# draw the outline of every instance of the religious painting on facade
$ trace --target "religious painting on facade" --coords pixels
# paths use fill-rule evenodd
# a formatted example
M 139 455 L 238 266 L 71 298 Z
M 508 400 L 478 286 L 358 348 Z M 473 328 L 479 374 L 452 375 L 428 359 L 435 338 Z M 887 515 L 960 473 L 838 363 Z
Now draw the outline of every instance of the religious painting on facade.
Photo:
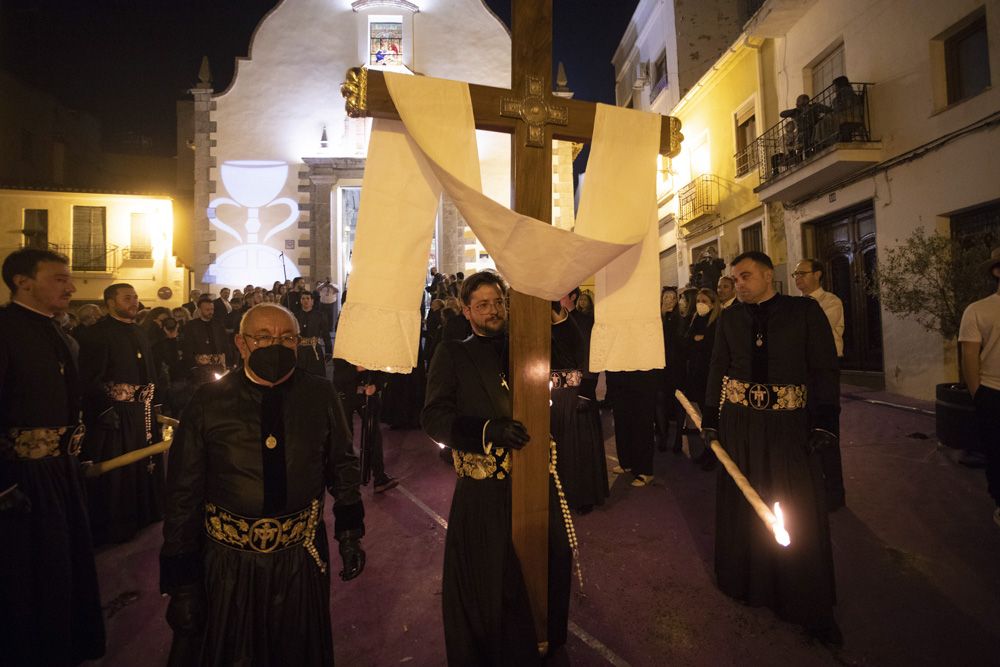
M 370 66 L 399 66 L 403 65 L 402 54 L 402 43 L 403 31 L 401 22 L 373 22 L 369 23 L 370 41 Z

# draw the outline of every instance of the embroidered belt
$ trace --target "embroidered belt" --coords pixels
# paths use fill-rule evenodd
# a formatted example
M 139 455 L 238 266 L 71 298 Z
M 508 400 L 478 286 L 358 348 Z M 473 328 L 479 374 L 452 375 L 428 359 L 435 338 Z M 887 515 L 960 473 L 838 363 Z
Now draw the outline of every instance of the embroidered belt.
M 722 401 L 744 406 L 759 410 L 794 410 L 806 407 L 807 389 L 805 385 L 775 385 L 747 382 L 725 376 L 722 383 Z
M 581 370 L 552 370 L 550 376 L 551 388 L 556 389 L 562 387 L 576 387 L 582 385 L 583 373 Z
M 155 390 L 155 384 L 136 385 L 125 383 L 114 383 L 108 382 L 103 385 L 107 396 L 115 401 L 124 402 L 142 402 L 144 406 L 144 416 L 146 440 L 147 444 L 152 441 L 152 402 Z
M 316 346 L 321 344 L 321 341 L 319 337 L 300 337 L 299 347 L 311 347 L 317 360 L 320 360 L 320 354 Z
M 315 498 L 306 509 L 282 516 L 259 518 L 244 517 L 219 507 L 212 503 L 205 503 L 205 529 L 209 537 L 220 544 L 240 550 L 261 553 L 271 553 L 302 545 L 325 574 L 327 565 L 322 560 L 314 543 L 316 528 L 320 520 L 321 502 Z
M 43 427 L 37 428 L 10 428 L 0 435 L 0 458 L 11 460 L 33 460 L 64 455 L 75 456 L 79 454 L 85 431 L 85 427 L 81 424 L 74 427 L 68 426 L 56 428 Z
M 200 366 L 225 366 L 225 354 L 195 354 L 194 359 L 195 365 Z
M 511 464 L 511 457 L 509 452 L 503 448 L 494 448 L 490 454 L 471 453 L 452 450 L 453 461 L 456 472 L 459 477 L 467 477 L 477 480 L 483 480 L 491 478 L 502 480 L 510 476 Z

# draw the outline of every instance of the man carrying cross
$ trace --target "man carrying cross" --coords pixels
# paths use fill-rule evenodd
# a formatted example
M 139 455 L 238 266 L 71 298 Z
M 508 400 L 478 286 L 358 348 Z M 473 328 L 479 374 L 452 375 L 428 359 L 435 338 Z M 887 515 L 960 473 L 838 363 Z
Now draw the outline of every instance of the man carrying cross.
M 466 278 L 462 287 L 463 312 L 475 334 L 463 341 L 445 341 L 440 345 L 432 361 L 428 379 L 426 403 L 420 419 L 428 436 L 451 447 L 458 479 L 452 501 L 445 550 L 442 599 L 447 656 L 450 665 L 527 665 L 539 662 L 538 644 L 521 567 L 511 539 L 511 500 L 512 452 L 523 448 L 530 441 L 525 425 L 513 418 L 509 384 L 509 353 L 506 332 L 506 287 L 497 273 L 483 271 Z M 565 644 L 569 604 L 570 574 L 570 550 L 554 502 L 550 502 L 549 532 L 548 637 L 550 649 Z
M 350 115 L 376 117 L 366 165 L 352 265 L 352 297 L 343 310 L 334 355 L 361 366 L 406 373 L 416 365 L 419 346 L 419 306 L 429 246 L 441 192 L 446 191 L 510 284 L 510 414 L 523 424 L 532 439 L 512 456 L 510 519 L 512 538 L 525 581 L 538 640 L 544 641 L 547 631 L 549 575 L 549 404 L 551 313 L 550 303 L 596 273 L 598 297 L 591 370 L 647 370 L 663 367 L 662 333 L 658 310 L 655 168 L 657 153 L 677 155 L 681 138 L 677 119 L 554 97 L 551 92 L 551 1 L 515 0 L 512 4 L 512 90 L 355 69 L 342 88 Z M 575 233 L 550 227 L 552 140 L 588 141 L 595 138 Z M 513 211 L 482 195 L 474 129 L 512 133 Z M 398 177 L 378 177 L 392 170 Z

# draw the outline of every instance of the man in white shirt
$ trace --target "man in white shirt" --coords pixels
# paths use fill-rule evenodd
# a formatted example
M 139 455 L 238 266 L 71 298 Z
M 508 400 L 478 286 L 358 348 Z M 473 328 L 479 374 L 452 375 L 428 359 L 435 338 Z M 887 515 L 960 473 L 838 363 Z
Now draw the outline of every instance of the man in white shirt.
M 843 357 L 843 335 L 845 327 L 844 311 L 841 299 L 834 294 L 823 289 L 821 283 L 823 272 L 823 266 L 820 262 L 810 259 L 804 259 L 797 264 L 795 270 L 792 274 L 797 288 L 803 296 L 810 297 L 818 301 L 830 323 L 833 332 L 838 359 Z
M 1000 247 L 992 249 L 991 258 L 983 266 L 995 280 L 998 290 L 991 295 L 969 305 L 963 313 L 958 339 L 960 344 L 962 372 L 963 378 L 974 401 L 981 443 L 986 455 L 986 474 L 989 492 L 996 505 L 993 515 L 994 522 L 1000 527 Z
M 814 259 L 804 259 L 797 264 L 792 276 L 798 289 L 803 296 L 815 299 L 822 308 L 831 327 L 838 359 L 843 358 L 843 335 L 845 327 L 843 303 L 835 294 L 825 291 L 822 287 L 823 265 Z M 823 473 L 826 481 L 827 505 L 831 511 L 843 507 L 845 500 L 841 455 L 838 438 L 834 447 L 823 449 L 822 462 Z
M 724 309 L 728 308 L 736 301 L 735 283 L 732 277 L 728 276 L 723 276 L 719 278 L 717 285 L 717 292 L 721 308 Z

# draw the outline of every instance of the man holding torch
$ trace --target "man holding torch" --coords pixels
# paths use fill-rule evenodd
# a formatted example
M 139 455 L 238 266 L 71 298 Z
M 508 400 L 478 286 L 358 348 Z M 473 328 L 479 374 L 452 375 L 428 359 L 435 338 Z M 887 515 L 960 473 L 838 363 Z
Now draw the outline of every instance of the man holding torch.
M 814 637 L 830 645 L 843 643 L 834 617 L 835 587 L 831 545 L 819 451 L 835 445 L 839 394 L 835 345 L 829 324 L 816 300 L 777 294 L 773 287 L 773 263 L 765 253 L 753 251 L 741 254 L 730 263 L 739 301 L 720 315 L 709 374 L 703 428 L 706 443 L 717 439 L 760 495 L 769 502 L 780 502 L 791 543 L 782 547 L 756 516 L 731 477 L 720 470 L 717 491 L 715 567 L 719 588 L 728 595 L 752 605 L 771 607 L 781 618 L 801 625 Z

